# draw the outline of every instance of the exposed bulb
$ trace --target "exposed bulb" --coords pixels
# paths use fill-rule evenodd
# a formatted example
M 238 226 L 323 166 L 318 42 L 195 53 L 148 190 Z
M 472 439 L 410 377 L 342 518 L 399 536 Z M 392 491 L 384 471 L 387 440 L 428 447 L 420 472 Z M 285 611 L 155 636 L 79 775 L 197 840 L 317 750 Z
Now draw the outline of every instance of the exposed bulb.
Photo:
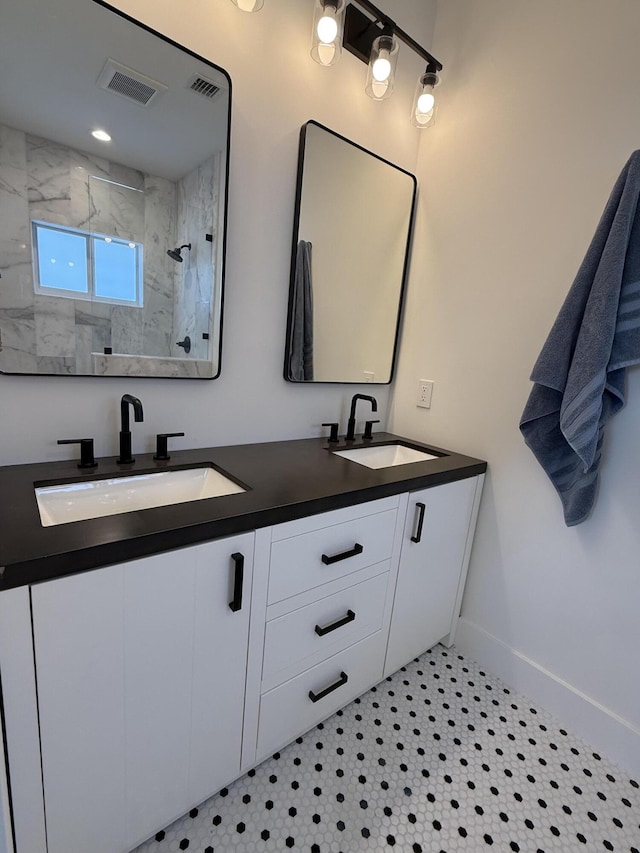
M 424 93 L 419 96 L 417 103 L 417 111 L 423 114 L 427 114 L 433 109 L 435 102 L 435 98 L 433 94 L 429 93 Z
M 327 7 L 323 16 L 318 22 L 316 30 L 317 31 L 318 39 L 325 45 L 331 44 L 336 38 L 338 31 L 338 25 L 335 19 L 335 12 L 331 7 Z
M 385 50 L 381 50 L 379 57 L 374 62 L 372 68 L 372 75 L 375 81 L 380 83 L 385 82 L 389 78 L 391 71 L 391 63 L 389 59 L 389 52 Z

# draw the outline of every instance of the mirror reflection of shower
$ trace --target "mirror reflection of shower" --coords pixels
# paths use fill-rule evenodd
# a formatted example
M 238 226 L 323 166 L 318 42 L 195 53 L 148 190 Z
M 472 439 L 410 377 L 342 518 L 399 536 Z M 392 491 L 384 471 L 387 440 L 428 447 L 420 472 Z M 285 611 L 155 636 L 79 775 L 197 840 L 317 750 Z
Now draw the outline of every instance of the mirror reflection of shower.
M 175 261 L 182 263 L 184 259 L 181 254 L 182 250 L 185 249 L 191 250 L 192 246 L 190 242 L 189 244 L 183 244 L 182 246 L 167 250 L 167 255 Z

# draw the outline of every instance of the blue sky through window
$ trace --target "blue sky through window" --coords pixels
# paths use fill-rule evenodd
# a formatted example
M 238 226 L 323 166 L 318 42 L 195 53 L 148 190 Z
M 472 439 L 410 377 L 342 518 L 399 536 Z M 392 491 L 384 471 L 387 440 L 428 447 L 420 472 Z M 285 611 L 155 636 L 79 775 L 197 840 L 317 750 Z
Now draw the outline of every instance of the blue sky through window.
M 32 221 L 33 237 L 38 270 L 36 291 L 42 293 L 49 291 L 57 292 L 61 296 L 89 299 L 120 304 L 142 305 L 142 244 L 127 241 L 119 238 L 93 235 L 88 232 Z
M 81 235 L 70 232 L 38 227 L 37 245 L 40 285 L 46 287 L 83 293 L 88 293 L 87 257 L 87 248 L 86 239 Z
M 137 253 L 135 244 L 121 243 L 112 241 L 108 242 L 100 238 L 93 238 L 94 261 L 95 291 L 96 296 L 107 299 L 113 299 L 130 301 L 135 303 L 137 299 Z

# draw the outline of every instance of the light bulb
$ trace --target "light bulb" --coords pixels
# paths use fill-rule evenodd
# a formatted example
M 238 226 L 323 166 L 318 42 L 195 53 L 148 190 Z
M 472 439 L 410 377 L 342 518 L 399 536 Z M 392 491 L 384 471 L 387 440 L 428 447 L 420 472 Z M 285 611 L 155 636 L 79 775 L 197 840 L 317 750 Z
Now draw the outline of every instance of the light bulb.
M 92 136 L 96 139 L 100 141 L 107 142 L 111 141 L 111 136 L 105 131 L 101 129 L 97 129 L 92 132 Z
M 388 51 L 381 51 L 380 55 L 374 62 L 372 66 L 372 75 L 377 82 L 383 82 L 387 80 L 391 72 L 391 64 L 388 58 Z
M 424 93 L 418 97 L 417 105 L 417 109 L 420 113 L 427 114 L 432 110 L 435 103 L 435 96 L 431 93 Z
M 328 8 L 323 16 L 318 22 L 316 30 L 320 42 L 326 45 L 334 41 L 338 32 L 338 25 L 335 19 L 332 9 Z

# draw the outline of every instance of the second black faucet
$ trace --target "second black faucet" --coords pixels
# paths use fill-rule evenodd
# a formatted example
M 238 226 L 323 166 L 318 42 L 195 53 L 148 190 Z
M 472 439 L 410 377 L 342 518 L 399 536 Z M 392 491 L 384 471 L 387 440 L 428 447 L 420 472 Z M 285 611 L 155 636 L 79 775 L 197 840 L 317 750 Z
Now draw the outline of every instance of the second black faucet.
M 352 399 L 347 431 L 345 438 L 348 441 L 353 441 L 355 437 L 356 418 L 355 416 L 357 401 L 362 400 L 369 401 L 373 412 L 377 412 L 377 400 L 372 396 L 360 394 L 355 394 Z

